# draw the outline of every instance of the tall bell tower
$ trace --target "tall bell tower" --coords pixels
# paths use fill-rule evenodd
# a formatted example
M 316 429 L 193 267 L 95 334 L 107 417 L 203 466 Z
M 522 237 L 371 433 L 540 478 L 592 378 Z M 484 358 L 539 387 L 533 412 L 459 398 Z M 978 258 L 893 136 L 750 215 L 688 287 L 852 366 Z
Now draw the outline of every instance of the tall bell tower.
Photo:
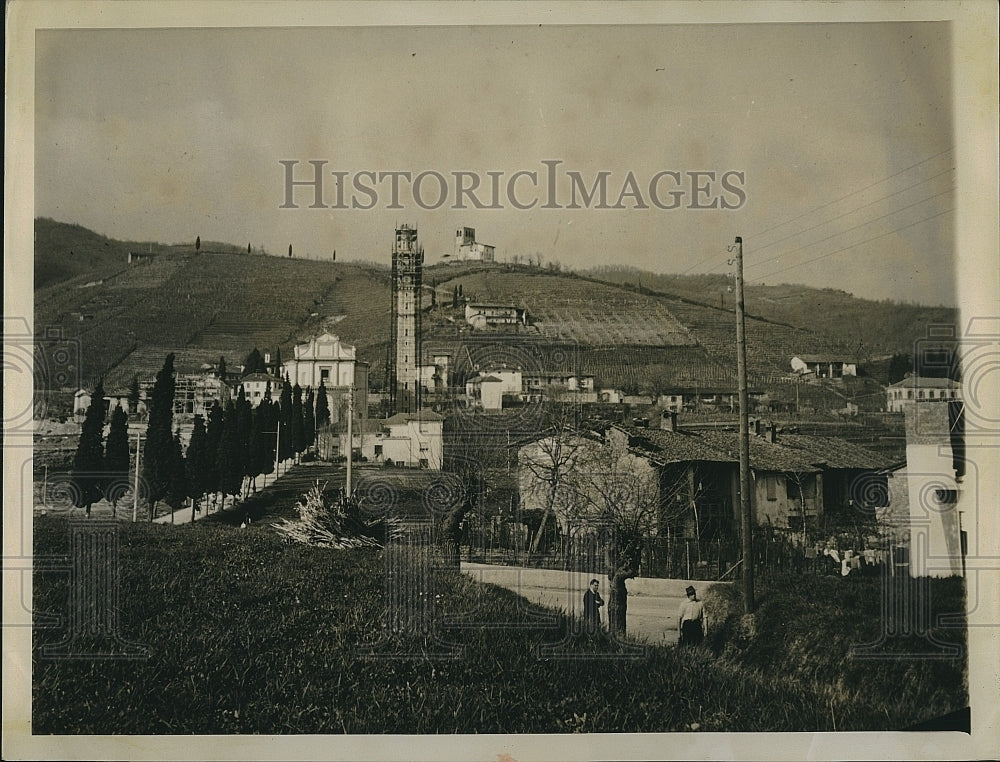
M 389 379 L 390 401 L 393 414 L 417 412 L 420 405 L 420 350 L 422 271 L 424 252 L 418 241 L 417 228 L 404 224 L 396 229 L 392 253 L 392 313 Z

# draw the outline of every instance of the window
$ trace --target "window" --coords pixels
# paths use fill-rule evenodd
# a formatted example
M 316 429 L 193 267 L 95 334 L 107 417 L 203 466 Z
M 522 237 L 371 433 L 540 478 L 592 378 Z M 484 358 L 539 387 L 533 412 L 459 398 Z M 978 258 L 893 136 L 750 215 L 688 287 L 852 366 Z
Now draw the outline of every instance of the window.
M 777 481 L 777 477 L 773 476 L 766 476 L 765 481 L 767 500 L 772 501 L 776 500 Z
M 320 375 L 321 381 L 328 381 L 330 377 L 330 370 L 327 368 L 321 368 Z
M 383 445 L 375 445 L 374 448 L 374 453 L 376 457 L 381 456 L 383 453 Z

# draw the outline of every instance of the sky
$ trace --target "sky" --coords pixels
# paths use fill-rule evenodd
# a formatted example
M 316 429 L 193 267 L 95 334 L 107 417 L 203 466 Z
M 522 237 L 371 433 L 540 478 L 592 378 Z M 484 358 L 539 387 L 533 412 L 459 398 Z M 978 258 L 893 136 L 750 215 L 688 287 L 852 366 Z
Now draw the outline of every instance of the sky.
M 575 269 L 621 264 L 664 273 L 732 272 L 726 247 L 742 235 L 747 282 L 838 288 L 866 298 L 955 305 L 955 166 L 950 25 L 944 22 L 910 23 L 412 27 L 38 30 L 35 40 L 35 215 L 80 224 L 113 238 L 170 243 L 217 240 L 306 257 L 389 262 L 395 224 L 417 225 L 430 263 L 453 251 L 456 227 L 473 227 L 501 260 L 529 256 Z M 603 209 L 598 194 L 570 209 L 572 191 L 589 190 L 603 175 L 608 192 Z M 295 186 L 289 202 L 286 172 L 298 183 L 314 177 L 312 162 L 323 162 L 319 203 L 313 186 Z M 478 184 L 479 209 L 468 195 L 458 209 L 456 172 Z M 390 174 L 409 172 L 393 205 Z M 339 205 L 334 172 L 345 182 Z M 411 180 L 424 172 L 417 195 Z

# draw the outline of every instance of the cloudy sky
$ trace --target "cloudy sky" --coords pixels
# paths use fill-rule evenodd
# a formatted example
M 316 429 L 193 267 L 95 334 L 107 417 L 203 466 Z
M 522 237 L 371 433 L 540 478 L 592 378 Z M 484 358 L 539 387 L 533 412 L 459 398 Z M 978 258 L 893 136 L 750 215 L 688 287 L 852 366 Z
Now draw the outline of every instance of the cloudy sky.
M 44 30 L 36 33 L 35 214 L 86 226 L 114 238 L 174 242 L 219 240 L 305 256 L 388 261 L 394 224 L 417 224 L 430 262 L 452 250 L 455 227 L 469 226 L 503 258 L 530 255 L 576 268 L 623 263 L 658 272 L 727 272 L 727 245 L 744 236 L 747 280 L 838 288 L 866 297 L 954 305 L 954 152 L 950 24 L 920 23 L 595 26 L 506 26 L 213 29 Z M 286 208 L 286 169 L 280 161 L 292 161 L 295 180 L 312 178 L 312 161 L 323 162 L 323 208 L 315 208 L 312 187 L 294 188 L 295 209 Z M 588 189 L 606 172 L 607 208 L 598 208 L 599 197 L 570 209 L 574 172 Z M 426 174 L 417 199 L 406 179 L 394 205 L 389 184 L 358 172 Z M 476 195 L 487 208 L 456 209 L 456 171 L 481 183 Z M 333 172 L 347 173 L 339 199 Z

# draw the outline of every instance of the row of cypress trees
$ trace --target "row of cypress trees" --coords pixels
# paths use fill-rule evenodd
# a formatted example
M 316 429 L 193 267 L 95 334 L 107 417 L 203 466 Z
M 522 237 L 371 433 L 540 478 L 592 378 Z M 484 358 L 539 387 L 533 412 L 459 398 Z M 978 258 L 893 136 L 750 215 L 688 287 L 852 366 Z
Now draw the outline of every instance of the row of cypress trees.
M 274 472 L 275 463 L 296 457 L 315 442 L 316 431 L 330 421 L 325 387 L 321 384 L 316 393 L 284 380 L 278 402 L 273 401 L 269 385 L 259 406 L 252 408 L 241 385 L 235 400 L 230 399 L 225 407 L 216 401 L 206 418 L 195 414 L 190 442 L 184 454 L 178 429 L 173 425 L 174 375 L 174 353 L 170 353 L 156 377 L 148 402 L 148 423 L 143 451 L 140 493 L 148 500 L 150 520 L 156 503 L 162 499 L 175 510 L 191 498 L 193 511 L 206 495 L 236 496 L 256 485 L 256 477 Z M 85 507 L 88 516 L 93 502 L 107 496 L 115 511 L 118 496 L 127 490 L 129 463 L 127 416 L 120 406 L 113 411 L 106 449 L 102 443 L 104 422 L 107 411 L 103 387 L 99 381 L 87 410 L 73 467 L 74 494 L 78 507 Z

